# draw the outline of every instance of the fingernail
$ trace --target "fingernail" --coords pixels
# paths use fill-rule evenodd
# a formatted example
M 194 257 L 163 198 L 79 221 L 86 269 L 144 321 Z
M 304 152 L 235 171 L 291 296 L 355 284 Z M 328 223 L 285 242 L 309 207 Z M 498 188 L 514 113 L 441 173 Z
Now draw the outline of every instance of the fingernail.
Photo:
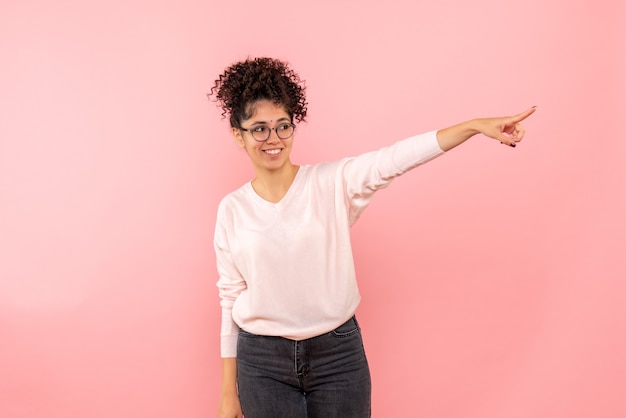
M 516 143 L 511 143 L 510 146 L 512 147 L 516 147 Z
M 533 108 L 533 109 L 538 107 L 535 105 L 531 107 Z

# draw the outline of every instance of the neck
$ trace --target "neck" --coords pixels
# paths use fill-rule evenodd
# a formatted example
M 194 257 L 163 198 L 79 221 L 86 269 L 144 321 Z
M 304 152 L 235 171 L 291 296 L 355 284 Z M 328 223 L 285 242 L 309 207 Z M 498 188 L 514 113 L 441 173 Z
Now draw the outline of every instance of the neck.
M 273 170 L 257 171 L 256 176 L 252 181 L 252 185 L 256 193 L 264 199 L 276 203 L 282 199 L 288 191 L 295 178 L 300 166 L 288 165 L 279 170 Z

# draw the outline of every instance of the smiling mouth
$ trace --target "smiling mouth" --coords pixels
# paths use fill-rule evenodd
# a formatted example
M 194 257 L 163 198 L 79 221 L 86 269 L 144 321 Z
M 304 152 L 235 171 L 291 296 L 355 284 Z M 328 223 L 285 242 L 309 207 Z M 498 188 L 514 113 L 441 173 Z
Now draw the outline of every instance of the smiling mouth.
M 283 149 L 271 149 L 262 151 L 270 155 L 275 155 L 279 154 L 282 150 Z

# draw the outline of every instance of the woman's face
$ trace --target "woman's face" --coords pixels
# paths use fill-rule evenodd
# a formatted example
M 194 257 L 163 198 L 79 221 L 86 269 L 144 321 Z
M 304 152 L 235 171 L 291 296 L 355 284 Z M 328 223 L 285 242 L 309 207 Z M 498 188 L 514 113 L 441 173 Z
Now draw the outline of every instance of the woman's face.
M 274 129 L 280 125 L 289 124 L 292 122 L 283 105 L 274 103 L 266 100 L 260 100 L 253 104 L 253 111 L 252 116 L 248 119 L 241 121 L 241 128 L 249 130 L 262 126 L 272 129 L 269 138 L 264 142 L 260 142 L 254 139 L 251 132 L 236 128 L 232 128 L 232 132 L 236 142 L 242 148 L 246 150 L 257 172 L 262 171 L 273 171 L 292 166 L 289 158 L 293 142 L 293 136 L 287 139 L 280 139 Z

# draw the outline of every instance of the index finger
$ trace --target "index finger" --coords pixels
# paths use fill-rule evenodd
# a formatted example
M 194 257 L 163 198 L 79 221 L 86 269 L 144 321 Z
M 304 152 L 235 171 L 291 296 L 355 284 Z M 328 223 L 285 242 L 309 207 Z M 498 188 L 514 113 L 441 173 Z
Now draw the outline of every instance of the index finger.
M 537 106 L 534 106 L 529 109 L 519 114 L 512 117 L 511 122 L 513 123 L 517 123 L 522 121 L 535 112 Z

